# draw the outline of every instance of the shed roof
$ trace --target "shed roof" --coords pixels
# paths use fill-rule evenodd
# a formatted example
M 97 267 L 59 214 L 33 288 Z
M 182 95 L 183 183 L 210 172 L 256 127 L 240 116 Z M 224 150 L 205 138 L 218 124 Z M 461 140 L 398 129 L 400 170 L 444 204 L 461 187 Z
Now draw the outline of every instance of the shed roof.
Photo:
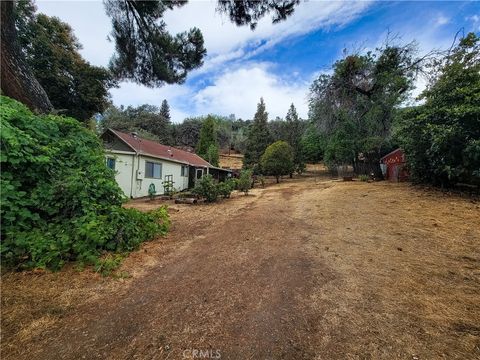
M 128 145 L 133 150 L 139 154 L 146 155 L 154 157 L 173 161 L 198 167 L 213 167 L 212 165 L 196 154 L 175 148 L 175 147 L 168 146 L 130 134 L 111 129 L 106 130 L 109 131 L 115 135 Z
M 399 148 L 396 149 L 387 154 L 381 158 L 380 157 L 380 161 L 382 161 L 387 158 L 393 155 L 398 152 L 399 154 L 400 152 L 403 156 L 403 149 Z

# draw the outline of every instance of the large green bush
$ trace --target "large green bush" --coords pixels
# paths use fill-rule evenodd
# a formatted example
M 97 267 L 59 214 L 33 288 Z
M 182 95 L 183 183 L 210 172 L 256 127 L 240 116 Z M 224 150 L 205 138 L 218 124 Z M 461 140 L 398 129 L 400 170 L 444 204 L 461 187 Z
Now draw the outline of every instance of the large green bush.
M 1 97 L 0 113 L 1 121 L 1 235 L 1 257 L 4 265 L 20 268 L 40 267 L 58 269 L 68 260 L 78 260 L 85 263 L 94 263 L 104 251 L 128 251 L 134 249 L 141 243 L 167 231 L 169 223 L 167 210 L 163 208 L 147 214 L 131 209 L 121 208 L 124 197 L 114 178 L 114 172 L 106 167 L 102 146 L 97 137 L 74 119 L 52 115 L 37 116 L 23 105 L 6 97 Z
M 294 170 L 294 164 L 293 149 L 287 142 L 283 141 L 277 141 L 267 147 L 264 153 L 261 158 L 261 167 L 265 174 L 275 176 L 278 184 L 280 176 L 285 175 L 291 174 Z

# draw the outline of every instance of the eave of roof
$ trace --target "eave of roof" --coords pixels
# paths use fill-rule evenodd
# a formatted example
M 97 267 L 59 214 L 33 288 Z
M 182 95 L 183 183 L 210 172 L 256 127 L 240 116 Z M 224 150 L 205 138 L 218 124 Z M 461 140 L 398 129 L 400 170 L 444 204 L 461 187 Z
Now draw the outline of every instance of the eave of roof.
M 172 147 L 167 147 L 170 148 L 166 151 L 170 151 L 170 149 L 174 149 L 176 154 L 182 157 L 186 157 L 188 159 L 179 159 L 172 156 L 164 156 L 146 151 L 145 151 L 140 148 L 135 146 L 137 144 L 130 142 L 134 139 L 131 134 L 126 133 L 116 130 L 110 128 L 106 130 L 112 133 L 136 153 L 136 154 L 141 155 L 148 156 L 172 162 L 189 165 L 190 166 L 208 168 L 214 168 L 213 166 L 203 159 L 196 154 Z M 139 141 L 143 141 L 146 145 L 164 150 L 167 146 L 156 142 L 138 137 L 134 140 Z

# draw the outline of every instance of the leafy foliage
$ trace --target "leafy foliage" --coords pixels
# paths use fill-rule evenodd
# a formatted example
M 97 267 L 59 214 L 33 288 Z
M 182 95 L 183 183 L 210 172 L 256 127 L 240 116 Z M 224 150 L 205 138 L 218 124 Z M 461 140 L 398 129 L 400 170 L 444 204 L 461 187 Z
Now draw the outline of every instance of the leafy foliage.
M 149 1 L 127 0 L 123 1 L 105 0 L 104 2 L 108 16 L 112 18 L 112 28 L 111 37 L 115 43 L 115 53 L 110 62 L 110 68 L 118 78 L 130 80 L 151 87 L 183 82 L 188 72 L 202 65 L 206 53 L 203 37 L 199 29 L 193 28 L 187 32 L 183 32 L 173 36 L 167 32 L 163 16 L 165 11 L 184 5 L 186 2 L 176 1 Z
M 219 0 L 217 9 L 229 15 L 230 19 L 238 25 L 249 25 L 251 29 L 255 29 L 259 20 L 267 14 L 272 13 L 272 23 L 278 23 L 294 13 L 295 6 L 299 4 L 300 0 L 289 0 L 280 2 L 273 0 L 241 1 Z
M 219 165 L 219 150 L 218 145 L 214 144 L 210 144 L 207 150 L 207 154 L 206 154 L 205 158 L 208 162 L 214 166 L 218 167 Z
M 390 137 L 391 125 L 397 108 L 407 97 L 417 73 L 421 70 L 423 59 L 415 56 L 415 47 L 412 43 L 403 46 L 388 44 L 384 46 L 366 54 L 356 54 L 347 56 L 333 64 L 333 75 L 322 75 L 311 85 L 310 102 L 310 118 L 315 124 L 320 133 L 328 141 L 325 145 L 325 160 L 330 165 L 349 164 L 353 165 L 356 172 L 360 172 L 360 158 L 369 167 L 368 172 L 380 172 L 378 161 Z
M 268 114 L 266 110 L 264 101 L 262 97 L 257 106 L 257 110 L 254 117 L 253 123 L 249 129 L 246 147 L 246 151 L 244 157 L 244 168 L 252 168 L 256 169 L 260 161 L 260 158 L 270 142 L 271 137 L 268 128 Z
M 278 141 L 268 146 L 261 158 L 261 165 L 262 169 L 266 175 L 271 175 L 275 176 L 278 184 L 280 176 L 290 174 L 293 172 L 294 166 L 294 162 L 293 149 L 287 142 L 283 141 Z
M 293 171 L 300 173 L 305 170 L 305 163 L 302 145 L 302 136 L 304 132 L 304 124 L 299 118 L 295 107 L 293 103 L 292 103 L 285 118 L 286 122 L 286 137 L 285 141 L 292 147 L 293 153 Z
M 218 166 L 218 160 L 219 156 L 218 153 L 217 136 L 216 125 L 214 120 L 212 116 L 207 116 L 204 120 L 201 127 L 199 140 L 197 146 L 197 154 L 215 166 Z
M 113 171 L 106 167 L 102 146 L 98 138 L 74 119 L 51 115 L 43 116 L 35 115 L 23 105 L 9 98 L 2 97 L 0 109 L 1 121 L 1 204 L 1 257 L 4 265 L 25 268 L 40 267 L 58 269 L 68 260 L 78 260 L 85 263 L 96 263 L 100 255 L 106 251 L 123 252 L 133 250 L 141 243 L 167 231 L 169 225 L 167 209 L 163 208 L 145 214 L 133 209 L 122 209 L 123 195 L 115 180 Z
M 303 156 L 305 161 L 315 163 L 323 159 L 324 150 L 326 141 L 324 136 L 322 136 L 314 124 L 309 124 L 306 129 L 301 140 L 301 145 Z
M 203 176 L 200 180 L 198 180 L 192 192 L 198 196 L 205 198 L 207 202 L 215 202 L 217 199 L 219 194 L 218 187 L 215 181 L 211 175 L 208 174 Z
M 434 76 L 430 85 L 421 97 L 425 99 L 425 104 L 415 108 L 407 109 L 399 114 L 399 119 L 396 129 L 396 136 L 404 149 L 412 178 L 417 181 L 432 183 L 436 185 L 451 186 L 459 182 L 474 184 L 480 184 L 480 39 L 475 33 L 470 33 L 458 43 L 456 47 L 442 57 L 433 61 L 430 65 Z
M 28 65 L 33 71 L 34 76 L 45 90 L 51 102 L 57 111 L 85 122 L 96 113 L 102 113 L 108 105 L 109 99 L 108 90 L 117 85 L 110 72 L 102 67 L 92 66 L 82 58 L 79 52 L 81 47 L 70 26 L 55 17 L 50 17 L 43 14 L 35 14 L 35 8 L 31 0 L 21 0 L 16 7 L 16 23 L 19 41 Z
M 202 126 L 203 118 L 186 118 L 182 123 L 173 125 L 173 135 L 176 146 L 184 146 L 192 148 L 195 148 L 198 142 L 200 137 L 200 133 Z
M 136 132 L 139 136 L 168 145 L 173 145 L 173 141 L 172 130 L 170 120 L 162 115 L 161 109 L 155 106 L 145 104 L 137 107 L 129 106 L 127 108 L 111 106 L 105 111 L 100 122 L 100 130 L 103 131 L 109 128 L 126 132 Z
M 236 184 L 238 190 L 244 192 L 245 195 L 248 195 L 248 193 L 252 186 L 252 170 L 248 169 L 243 169 L 245 170 L 242 170 Z
M 223 182 L 221 182 L 217 185 L 218 189 L 218 194 L 224 198 L 229 198 L 233 190 L 235 190 L 236 186 L 236 180 L 234 179 L 228 179 Z

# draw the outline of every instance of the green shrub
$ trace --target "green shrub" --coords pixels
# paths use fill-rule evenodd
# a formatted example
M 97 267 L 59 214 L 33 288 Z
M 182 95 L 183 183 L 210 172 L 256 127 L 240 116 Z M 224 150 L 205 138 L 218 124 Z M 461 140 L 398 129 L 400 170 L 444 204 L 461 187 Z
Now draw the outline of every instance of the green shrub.
M 198 180 L 192 192 L 197 196 L 205 198 L 207 202 L 215 202 L 219 194 L 217 185 L 211 175 L 208 174 L 203 176 L 200 180 Z
M 364 174 L 360 175 L 359 176 L 359 180 L 365 182 L 367 182 L 369 180 L 369 176 Z
M 235 179 L 228 179 L 223 182 L 219 183 L 217 186 L 219 195 L 220 195 L 224 198 L 229 198 L 231 194 L 231 193 L 234 189 L 235 191 L 236 183 Z
M 85 128 L 75 119 L 51 115 L 35 115 L 23 105 L 6 97 L 1 97 L 0 114 L 2 130 L 0 134 L 1 144 L 0 158 L 1 164 L 1 240 L 0 253 L 3 264 L 9 267 L 26 268 L 36 267 L 58 269 L 67 261 L 75 260 L 94 265 L 105 251 L 124 252 L 137 248 L 139 244 L 167 231 L 169 225 L 167 209 L 163 208 L 145 214 L 133 209 L 125 209 L 121 207 L 124 197 L 114 178 L 114 172 L 106 167 L 102 144 L 93 132 Z
M 247 195 L 252 185 L 252 170 L 242 170 L 240 174 L 239 178 L 237 181 L 237 188 L 238 190 L 244 192 L 246 196 Z

